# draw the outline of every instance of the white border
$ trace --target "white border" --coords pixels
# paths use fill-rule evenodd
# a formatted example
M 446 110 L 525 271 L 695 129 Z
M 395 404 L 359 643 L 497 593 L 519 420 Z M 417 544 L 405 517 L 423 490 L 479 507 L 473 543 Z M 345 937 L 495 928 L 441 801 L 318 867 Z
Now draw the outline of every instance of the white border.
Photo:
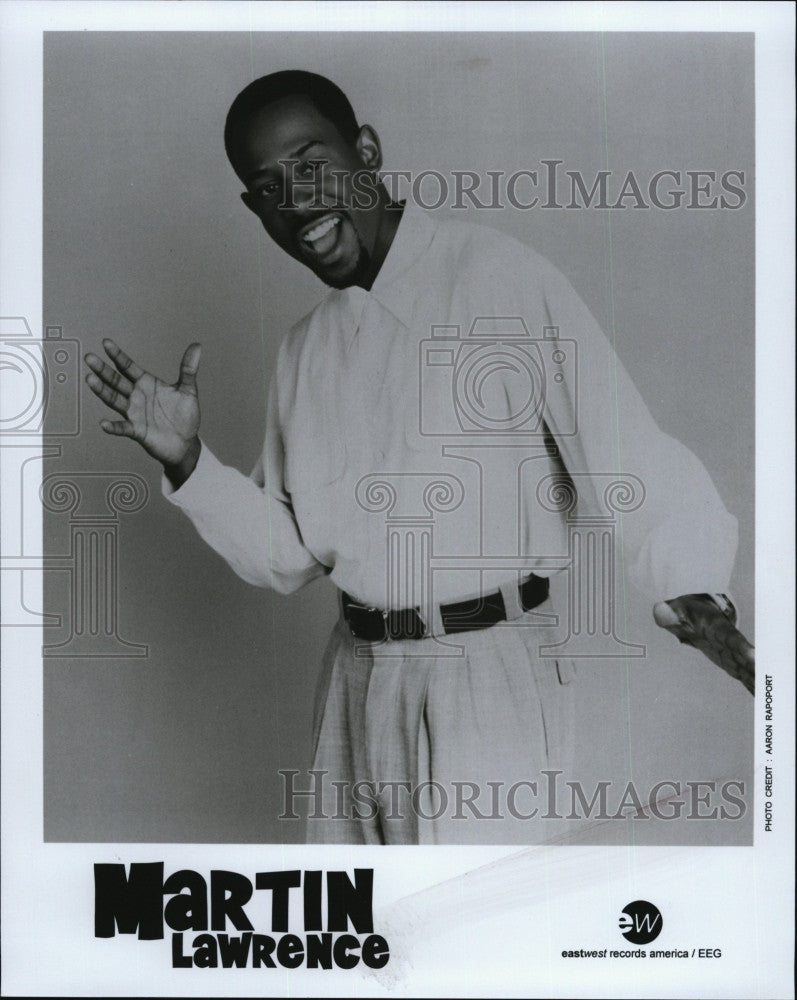
M 478 950 L 434 927 L 412 941 L 410 958 L 415 965 L 400 982 L 312 974 L 187 973 L 170 969 L 168 945 L 116 938 L 112 944 L 91 938 L 92 890 L 91 865 L 96 861 L 166 860 L 167 868 L 223 866 L 245 872 L 293 866 L 332 867 L 375 866 L 381 904 L 508 853 L 507 849 L 383 849 L 161 845 L 71 845 L 42 843 L 42 684 L 39 653 L 41 636 L 31 629 L 2 630 L 3 995 L 229 995 L 298 994 L 485 995 L 489 981 L 503 995 L 528 995 L 528 984 L 512 977 L 511 947 L 523 947 L 537 970 L 548 969 L 547 995 L 634 996 L 791 996 L 793 897 L 793 805 L 784 799 L 794 786 L 793 731 L 785 714 L 794 701 L 793 373 L 794 369 L 793 8 L 773 3 L 534 3 L 366 3 L 35 3 L 6 0 L 0 7 L 0 315 L 25 315 L 37 335 L 41 320 L 41 154 L 42 30 L 527 30 L 752 31 L 756 32 L 757 392 L 757 622 L 759 678 L 769 671 L 776 677 L 778 707 L 778 833 L 763 835 L 757 814 L 755 848 L 580 848 L 568 857 L 574 871 L 582 864 L 595 874 L 586 890 L 556 868 L 550 855 L 539 849 L 529 861 L 529 878 L 546 889 L 540 924 L 530 929 L 508 911 L 480 929 Z M 578 906 L 594 909 L 613 897 L 653 886 L 676 894 L 685 931 L 711 944 L 721 936 L 730 946 L 721 963 L 690 966 L 688 980 L 674 966 L 628 971 L 613 964 L 602 978 L 591 965 L 568 969 L 550 965 L 550 927 L 569 919 L 578 939 Z M 3 496 L 3 540 L 7 543 L 15 524 L 14 498 Z M 757 705 L 756 772 L 761 783 L 763 721 Z M 715 924 L 706 928 L 694 911 L 714 905 Z M 498 968 L 484 970 L 481 955 L 498 948 Z

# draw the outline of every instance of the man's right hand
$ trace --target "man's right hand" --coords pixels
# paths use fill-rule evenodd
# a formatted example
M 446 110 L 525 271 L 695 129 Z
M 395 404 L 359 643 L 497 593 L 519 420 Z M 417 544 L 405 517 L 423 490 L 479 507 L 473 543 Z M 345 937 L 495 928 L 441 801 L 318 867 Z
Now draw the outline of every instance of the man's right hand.
M 103 339 L 103 346 L 114 367 L 92 353 L 85 355 L 85 361 L 92 372 L 85 377 L 89 387 L 102 401 L 125 419 L 115 421 L 103 420 L 99 425 L 108 434 L 132 438 L 161 463 L 173 486 L 177 489 L 191 475 L 199 456 L 201 446 L 197 435 L 200 422 L 200 414 L 196 381 L 201 351 L 200 344 L 192 343 L 184 353 L 177 382 L 170 385 L 142 369 L 110 339 Z
M 739 680 L 751 694 L 755 694 L 755 649 L 735 626 L 736 614 L 732 604 L 723 611 L 710 594 L 689 594 L 655 604 L 653 611 L 654 619 L 658 625 L 675 635 L 681 643 L 691 645 L 702 652 L 714 663 L 731 676 Z

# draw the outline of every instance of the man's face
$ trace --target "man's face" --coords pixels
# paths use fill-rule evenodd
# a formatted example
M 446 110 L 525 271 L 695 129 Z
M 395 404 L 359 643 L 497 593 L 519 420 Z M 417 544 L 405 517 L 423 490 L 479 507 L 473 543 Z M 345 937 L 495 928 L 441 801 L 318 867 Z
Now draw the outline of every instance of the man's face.
M 311 269 L 324 282 L 339 289 L 372 280 L 372 265 L 384 210 L 371 187 L 369 200 L 360 195 L 355 206 L 352 196 L 352 175 L 380 169 L 381 155 L 375 134 L 365 126 L 356 142 L 346 142 L 337 129 L 308 99 L 292 96 L 264 107 L 251 118 L 234 153 L 234 166 L 248 188 L 241 199 L 259 217 L 269 235 L 287 253 Z

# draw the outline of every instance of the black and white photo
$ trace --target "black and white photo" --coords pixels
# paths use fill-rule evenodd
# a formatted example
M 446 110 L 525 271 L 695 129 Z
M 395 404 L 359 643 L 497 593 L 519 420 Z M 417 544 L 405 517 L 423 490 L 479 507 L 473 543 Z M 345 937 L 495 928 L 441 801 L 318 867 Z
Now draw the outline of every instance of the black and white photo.
M 643 983 L 671 975 L 671 996 L 740 979 L 727 925 L 698 935 L 675 886 L 710 892 L 726 914 L 741 902 L 721 896 L 787 821 L 790 659 L 774 662 L 771 612 L 788 586 L 769 540 L 784 463 L 768 456 L 792 425 L 776 426 L 761 375 L 791 333 L 761 328 L 762 286 L 771 309 L 772 163 L 762 137 L 761 45 L 773 38 L 750 22 L 680 30 L 656 20 L 596 27 L 589 7 L 575 32 L 556 22 L 565 6 L 517 5 L 529 23 L 514 32 L 499 21 L 456 31 L 440 9 L 434 29 L 353 30 L 352 12 L 331 3 L 326 22 L 287 31 L 284 7 L 253 4 L 257 26 L 172 19 L 75 30 L 64 19 L 40 32 L 40 298 L 2 294 L 3 375 L 14 383 L 3 409 L 4 508 L 3 635 L 40 648 L 38 750 L 31 757 L 43 850 L 83 852 L 92 953 L 150 957 L 140 985 L 206 973 L 220 990 L 346 991 L 346 974 L 387 995 L 439 989 L 449 967 L 465 938 L 483 932 L 518 942 L 523 923 L 553 904 L 578 917 L 545 927 L 546 970 L 518 955 L 499 981 L 520 995 L 589 994 L 590 970 L 627 993 L 626 966 L 644 956 Z M 355 973 L 333 938 L 302 943 L 302 960 L 278 934 L 346 932 L 363 957 Z M 173 893 L 158 931 L 141 935 L 155 898 Z M 294 968 L 295 986 L 262 981 L 278 965 Z M 112 933 L 93 933 L 102 906 Z M 269 924 L 260 889 L 274 893 Z

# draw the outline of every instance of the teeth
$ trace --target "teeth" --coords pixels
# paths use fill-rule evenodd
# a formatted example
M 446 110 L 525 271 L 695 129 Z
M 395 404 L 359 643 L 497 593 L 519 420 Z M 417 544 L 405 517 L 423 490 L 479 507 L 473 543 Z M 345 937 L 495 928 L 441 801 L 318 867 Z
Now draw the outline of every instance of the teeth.
M 315 242 L 327 233 L 339 223 L 339 217 L 335 216 L 324 221 L 312 229 L 304 235 L 303 240 L 310 242 Z

